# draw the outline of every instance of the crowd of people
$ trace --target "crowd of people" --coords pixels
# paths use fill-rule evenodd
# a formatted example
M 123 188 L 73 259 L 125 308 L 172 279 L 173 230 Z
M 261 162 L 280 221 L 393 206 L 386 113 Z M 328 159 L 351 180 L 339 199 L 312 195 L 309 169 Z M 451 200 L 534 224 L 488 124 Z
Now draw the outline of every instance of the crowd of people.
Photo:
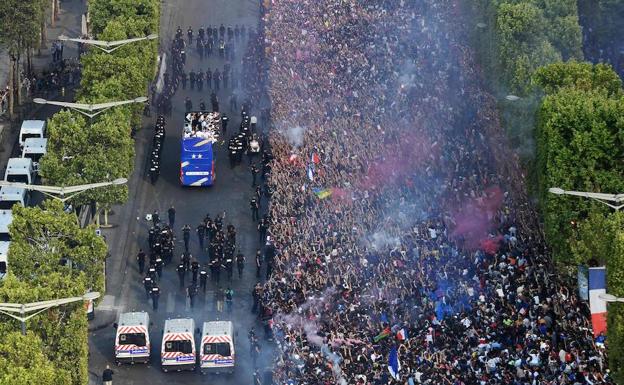
M 266 238 L 274 266 L 254 303 L 276 339 L 280 353 L 274 362 L 274 382 L 280 384 L 448 384 L 455 385 L 518 384 L 610 384 L 603 336 L 594 337 L 588 317 L 588 308 L 565 278 L 555 274 L 526 194 L 515 156 L 503 138 L 492 98 L 481 88 L 480 74 L 466 41 L 469 33 L 458 1 L 406 0 L 273 1 L 265 10 L 263 28 L 273 128 L 269 138 L 273 157 L 266 178 L 271 193 Z

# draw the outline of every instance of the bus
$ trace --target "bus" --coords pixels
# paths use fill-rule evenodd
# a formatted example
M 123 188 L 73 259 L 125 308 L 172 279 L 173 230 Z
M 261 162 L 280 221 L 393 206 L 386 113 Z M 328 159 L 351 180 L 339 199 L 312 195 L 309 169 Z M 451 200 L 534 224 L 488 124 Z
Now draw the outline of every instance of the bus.
M 221 115 L 217 112 L 206 112 L 201 111 L 186 113 L 183 134 L 181 140 L 180 179 L 181 186 L 209 186 L 213 185 L 215 178 L 215 158 L 213 148 L 213 144 L 217 142 L 219 136 L 221 124 Z

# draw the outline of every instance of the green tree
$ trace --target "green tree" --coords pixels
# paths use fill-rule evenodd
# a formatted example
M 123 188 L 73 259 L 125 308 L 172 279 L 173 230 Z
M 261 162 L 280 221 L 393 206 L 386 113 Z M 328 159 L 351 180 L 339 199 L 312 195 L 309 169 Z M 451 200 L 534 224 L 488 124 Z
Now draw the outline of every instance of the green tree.
M 0 385 L 30 384 L 47 385 L 71 385 L 71 379 L 69 373 L 65 370 L 56 368 L 43 352 L 44 346 L 41 340 L 38 336 L 31 332 L 24 336 L 17 332 L 8 332 L 0 341 Z
M 74 214 L 64 213 L 62 204 L 55 200 L 48 200 L 44 202 L 44 208 L 16 206 L 13 211 L 13 221 L 10 227 L 11 241 L 9 252 L 9 257 L 11 261 L 11 272 L 21 279 L 43 284 L 48 280 L 51 273 L 60 273 L 76 286 L 80 284 L 84 287 L 97 291 L 103 290 L 103 265 L 107 252 L 107 247 L 102 238 L 96 235 L 94 227 L 80 228 Z M 61 265 L 60 260 L 71 261 L 71 265 Z
M 98 116 L 92 124 L 88 125 L 84 118 L 68 111 L 62 111 L 49 120 L 48 129 L 49 141 L 47 154 L 41 159 L 41 174 L 50 185 L 76 185 L 101 182 L 118 178 L 128 178 L 132 171 L 134 159 L 134 151 L 133 142 L 130 136 L 131 131 L 127 112 L 122 108 L 110 111 Z M 105 206 L 124 202 L 127 198 L 127 186 L 112 186 L 84 191 L 73 200 L 77 204 L 87 204 L 93 200 Z
M 609 65 L 601 63 L 596 65 L 586 62 L 569 61 L 565 62 L 554 63 L 540 68 L 534 73 L 534 82 L 543 89 L 548 94 L 552 94 L 565 87 L 572 87 L 579 90 L 588 91 L 602 89 L 606 91 L 609 97 L 616 96 L 622 93 L 622 81 Z

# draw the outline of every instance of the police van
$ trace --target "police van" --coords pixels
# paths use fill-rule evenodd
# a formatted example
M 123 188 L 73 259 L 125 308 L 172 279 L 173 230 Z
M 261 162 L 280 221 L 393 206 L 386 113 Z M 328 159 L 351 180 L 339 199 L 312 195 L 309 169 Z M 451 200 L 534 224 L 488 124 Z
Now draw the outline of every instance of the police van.
M 211 373 L 233 373 L 235 365 L 235 351 L 234 342 L 233 325 L 231 321 L 212 321 L 208 322 L 204 322 L 200 347 L 200 369 L 202 374 Z
M 2 279 L 6 276 L 8 269 L 8 258 L 7 260 L 9 245 L 10 247 L 10 240 L 9 227 L 12 222 L 13 216 L 11 210 L 0 210 L 0 279 Z
M 138 362 L 143 363 L 149 363 L 151 346 L 149 334 L 149 314 L 146 312 L 130 312 L 120 314 L 118 321 L 114 326 L 116 327 L 115 350 L 115 359 L 117 364 Z
M 10 158 L 8 161 L 4 179 L 5 181 L 12 182 L 28 184 L 34 184 L 35 176 L 32 159 L 28 158 Z
M 39 173 L 39 163 L 41 158 L 47 153 L 47 148 L 48 138 L 27 138 L 24 143 L 24 146 L 22 150 L 22 158 L 30 158 L 33 163 L 33 168 L 35 172 Z
M 23 121 L 20 129 L 19 140 L 20 149 L 24 147 L 25 141 L 29 138 L 44 138 L 45 134 L 46 122 L 43 120 L 26 120 Z
M 196 364 L 196 354 L 194 334 L 195 323 L 193 319 L 185 318 L 183 319 L 169 319 L 165 321 L 161 350 L 161 367 L 164 372 L 172 371 L 195 370 Z
M 30 194 L 26 189 L 17 187 L 9 186 L 2 186 L 0 189 L 0 210 L 11 210 L 15 204 L 20 204 L 25 207 L 29 204 Z

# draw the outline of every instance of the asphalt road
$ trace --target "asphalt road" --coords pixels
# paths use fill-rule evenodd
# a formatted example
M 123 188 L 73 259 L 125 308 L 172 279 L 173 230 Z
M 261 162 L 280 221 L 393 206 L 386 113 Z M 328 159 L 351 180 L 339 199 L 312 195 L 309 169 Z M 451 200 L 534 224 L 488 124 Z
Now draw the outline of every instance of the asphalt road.
M 213 384 L 252 384 L 252 370 L 247 333 L 253 325 L 260 331 L 260 326 L 251 312 L 252 301 L 251 291 L 256 282 L 254 260 L 255 251 L 259 246 L 256 224 L 252 222 L 249 201 L 252 195 L 251 174 L 246 162 L 231 170 L 225 153 L 227 144 L 216 147 L 216 166 L 217 180 L 211 188 L 189 188 L 179 186 L 179 142 L 182 130 L 185 98 L 189 95 L 197 107 L 201 96 L 209 106 L 210 89 L 202 92 L 179 89 L 173 101 L 174 112 L 167 122 L 161 176 L 155 185 L 149 183 L 146 172 L 147 153 L 150 149 L 155 118 L 145 119 L 143 129 L 136 135 L 136 154 L 135 171 L 129 183 L 130 195 L 128 203 L 116 209 L 110 220 L 116 227 L 102 231 L 110 247 L 111 255 L 106 264 L 107 276 L 107 291 L 93 323 L 104 323 L 116 313 L 131 311 L 148 311 L 153 323 L 150 334 L 152 345 L 150 365 L 126 365 L 115 368 L 114 384 L 197 384 L 209 382 Z M 160 283 L 161 293 L 158 312 L 153 312 L 151 303 L 146 298 L 135 257 L 140 247 L 147 251 L 147 236 L 150 225 L 145 219 L 146 214 L 159 210 L 162 219 L 167 219 L 166 211 L 171 205 L 175 205 L 177 242 L 175 255 L 179 257 L 183 250 L 181 227 L 188 223 L 193 229 L 191 240 L 191 253 L 204 263 L 208 260 L 207 254 L 200 252 L 194 229 L 208 212 L 214 218 L 216 214 L 226 211 L 225 225 L 232 223 L 237 228 L 237 243 L 247 260 L 243 278 L 239 279 L 236 272 L 231 282 L 221 279 L 221 288 L 231 286 L 234 291 L 234 309 L 231 315 L 217 311 L 214 299 L 215 284 L 209 281 L 208 291 L 205 295 L 200 292 L 195 308 L 191 309 L 184 291 L 180 290 L 174 263 L 165 267 Z M 206 320 L 233 320 L 236 333 L 237 369 L 233 376 L 212 375 L 207 378 L 196 372 L 163 373 L 160 366 L 160 348 L 164 319 L 193 316 L 198 327 Z M 167 51 L 178 25 L 185 31 L 190 25 L 196 33 L 199 25 L 242 25 L 257 27 L 258 3 L 247 0 L 187 0 L 183 2 L 168 0 L 163 3 L 161 23 L 161 51 Z M 107 363 L 113 366 L 115 329 L 110 325 L 90 333 L 90 383 L 100 384 L 99 376 Z M 224 61 L 215 55 L 201 61 L 193 46 L 187 56 L 186 73 L 193 69 L 223 67 Z M 222 88 L 218 94 L 222 111 L 226 110 L 230 119 L 228 133 L 238 128 L 240 121 L 238 114 L 227 111 L 229 96 L 232 90 Z M 268 365 L 271 359 L 268 343 L 263 343 L 262 366 Z M 239 42 L 233 66 L 239 66 L 243 48 Z M 240 101 L 244 92 L 244 84 L 238 92 Z

